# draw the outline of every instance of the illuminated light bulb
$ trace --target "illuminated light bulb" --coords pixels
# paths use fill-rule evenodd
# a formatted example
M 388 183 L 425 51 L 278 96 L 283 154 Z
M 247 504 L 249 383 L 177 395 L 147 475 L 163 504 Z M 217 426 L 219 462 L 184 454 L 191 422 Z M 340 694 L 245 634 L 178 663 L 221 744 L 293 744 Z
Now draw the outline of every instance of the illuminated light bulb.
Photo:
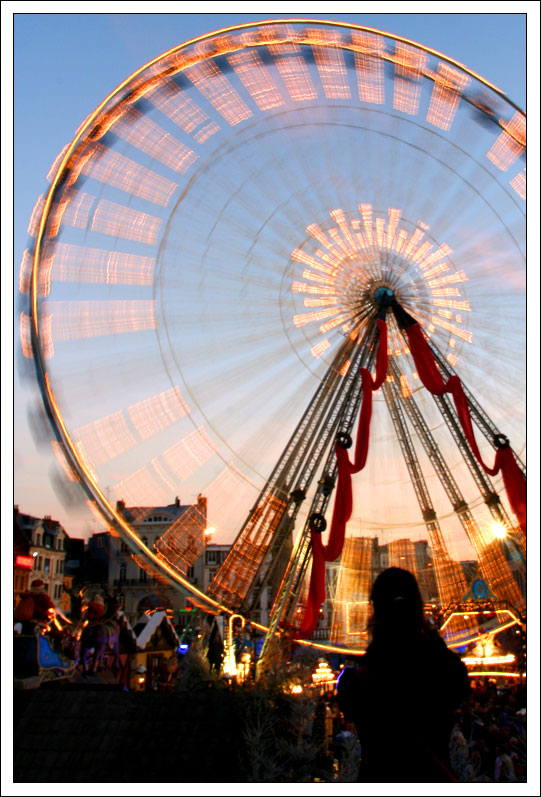
M 491 530 L 494 536 L 499 539 L 504 539 L 507 535 L 507 530 L 504 524 L 500 522 L 496 522 L 491 525 Z

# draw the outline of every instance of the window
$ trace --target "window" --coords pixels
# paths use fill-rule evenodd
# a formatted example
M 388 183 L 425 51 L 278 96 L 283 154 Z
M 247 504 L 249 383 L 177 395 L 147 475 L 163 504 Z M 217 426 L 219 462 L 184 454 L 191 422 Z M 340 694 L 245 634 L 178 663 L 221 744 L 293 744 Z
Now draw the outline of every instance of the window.
M 216 562 L 216 552 L 207 550 L 206 555 L 206 562 L 207 564 Z
M 35 537 L 36 541 L 36 543 L 35 541 L 36 546 L 41 546 L 41 534 L 36 533 Z
M 119 580 L 121 581 L 125 581 L 126 579 L 126 572 L 127 572 L 125 563 L 120 564 L 119 573 Z
M 42 569 L 42 565 L 43 561 L 42 556 L 38 556 L 37 559 L 37 569 L 41 571 Z
M 141 568 L 139 570 L 139 581 L 142 582 L 146 582 L 147 580 L 147 574 L 145 570 Z
M 51 567 L 51 562 L 50 558 L 45 558 L 44 563 L 44 573 L 50 573 Z
M 193 567 L 189 567 L 186 574 L 188 579 L 190 579 L 194 578 L 194 567 L 192 566 Z
M 104 537 L 102 536 L 97 536 L 96 539 L 96 547 L 99 548 L 104 548 Z
M 145 546 L 148 547 L 148 539 L 145 535 L 143 538 L 142 536 L 142 541 Z

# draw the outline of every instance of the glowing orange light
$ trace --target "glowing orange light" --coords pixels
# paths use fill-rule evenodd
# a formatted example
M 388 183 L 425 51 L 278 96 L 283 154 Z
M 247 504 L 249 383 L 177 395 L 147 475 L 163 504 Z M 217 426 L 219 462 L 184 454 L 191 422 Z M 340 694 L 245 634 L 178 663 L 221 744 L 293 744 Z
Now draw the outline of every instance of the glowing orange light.
M 52 328 L 52 318 L 50 314 L 44 314 L 40 320 L 40 345 L 42 356 L 46 359 L 53 357 L 54 353 L 53 339 L 51 330 Z M 31 342 L 31 324 L 30 317 L 21 311 L 19 318 L 19 332 L 22 352 L 24 357 L 29 359 L 33 359 L 33 352 Z
M 216 449 L 204 427 L 200 427 L 162 453 L 161 460 L 181 479 L 186 478 L 212 456 Z
M 349 360 L 350 359 L 346 360 L 341 369 L 339 373 L 342 377 L 346 375 L 351 365 L 351 361 Z
M 107 200 L 102 199 L 94 213 L 91 227 L 92 231 L 139 242 L 153 245 L 157 243 L 159 233 L 163 223 L 162 219 L 150 215 L 146 213 L 129 208 Z
M 155 472 L 151 466 L 143 466 L 116 484 L 113 489 L 114 494 L 120 499 L 125 498 L 131 503 L 135 505 L 141 505 L 147 501 L 156 503 L 165 502 L 171 491 L 165 489 L 162 482 L 157 477 Z
M 308 70 L 304 61 L 301 57 L 290 55 L 278 57 L 275 62 L 286 87 L 293 101 L 297 102 L 311 100 L 317 98 L 317 92 L 311 80 Z
M 401 42 L 396 42 L 393 60 L 395 64 L 395 73 L 393 107 L 398 110 L 414 116 L 418 110 L 420 95 L 420 77 L 428 61 L 428 56 L 424 53 L 420 53 L 419 50 Z
M 473 342 L 472 341 L 472 333 L 469 331 L 456 326 L 455 324 L 447 322 L 436 316 L 432 316 L 431 319 L 434 325 L 438 326 L 450 332 L 460 339 L 464 340 L 469 343 Z
M 438 289 L 432 289 L 432 296 L 459 296 L 461 295 L 459 290 L 455 288 L 442 288 Z
M 127 413 L 131 422 L 141 438 L 146 439 L 152 436 L 161 430 L 174 423 L 190 411 L 182 395 L 179 387 L 173 387 L 168 390 L 157 394 L 127 407 Z
M 308 279 L 314 282 L 320 283 L 324 285 L 332 286 L 336 283 L 334 280 L 328 277 L 324 277 L 309 270 L 310 269 L 305 269 L 302 274 L 303 279 Z
M 295 249 L 291 255 L 291 259 L 309 265 L 326 274 L 333 276 L 337 268 L 330 268 L 324 265 L 317 260 L 300 249 Z
M 327 339 L 325 339 L 312 347 L 310 350 L 313 357 L 317 358 L 321 357 L 324 353 L 326 351 L 330 348 L 331 344 Z
M 434 299 L 433 301 L 435 306 L 447 307 L 451 308 L 455 310 L 459 310 L 469 312 L 472 310 L 468 301 L 458 301 L 450 299 Z
M 504 524 L 500 522 L 496 522 L 492 524 L 490 529 L 492 534 L 499 539 L 506 539 L 508 532 L 508 530 Z
M 85 192 L 78 192 L 74 194 L 68 192 L 61 203 L 52 214 L 54 225 L 54 233 L 55 235 L 60 223 L 66 226 L 70 226 L 79 229 L 85 229 L 88 225 L 90 216 L 90 212 L 96 197 Z
M 320 326 L 319 330 L 321 334 L 325 334 L 338 326 L 350 317 L 348 314 L 341 314 L 341 315 L 325 323 Z
M 323 295 L 335 295 L 335 289 L 330 287 L 318 286 L 313 286 L 306 283 L 296 281 L 292 283 L 292 292 L 297 293 L 301 293 Z
M 526 200 L 527 195 L 526 186 L 526 168 L 523 171 L 519 173 L 510 181 L 510 185 L 523 200 Z
M 139 164 L 135 161 L 119 153 L 97 144 L 96 147 L 95 156 L 87 161 L 82 170 L 87 176 L 161 206 L 166 207 L 173 193 L 177 187 L 176 183 Z
M 176 84 L 172 81 L 167 81 L 156 87 L 146 97 L 175 124 L 189 134 L 194 132 L 197 128 L 208 120 L 209 116 L 185 92 L 181 92 Z
M 51 270 L 51 279 L 62 282 L 76 281 L 94 283 L 134 285 L 153 285 L 155 258 L 149 257 L 64 243 L 58 243 L 54 248 L 51 256 L 47 258 L 48 263 Z
M 207 540 L 205 535 L 206 517 L 199 504 L 190 506 L 156 541 L 155 546 L 159 556 L 165 558 L 176 570 L 185 575 L 204 550 Z
M 403 397 L 407 398 L 412 395 L 412 391 L 406 374 L 401 374 L 400 377 L 401 390 Z
M 336 314 L 336 308 L 333 307 L 326 310 L 315 312 L 294 315 L 293 320 L 295 326 L 299 327 L 315 321 L 319 321 Z
M 317 240 L 326 248 L 331 250 L 332 244 L 329 240 L 326 235 L 317 224 L 311 224 L 306 228 L 306 232 Z
M 441 245 L 432 253 L 419 264 L 419 268 L 424 271 L 432 265 L 436 263 L 451 254 L 453 250 L 445 243 Z
M 52 317 L 53 337 L 55 341 L 96 337 L 115 334 L 120 334 L 155 329 L 155 323 L 154 300 L 139 300 L 119 301 L 82 301 L 78 302 L 48 301 L 45 306 Z
M 456 113 L 462 91 L 470 82 L 470 77 L 441 61 L 438 65 L 438 72 L 434 76 L 434 86 L 427 115 L 427 121 L 443 130 L 450 129 Z
M 359 211 L 360 211 L 365 229 L 365 233 L 367 241 L 370 246 L 373 244 L 372 223 L 372 207 L 369 203 L 358 204 Z
M 95 465 L 100 464 L 113 459 L 130 448 L 136 445 L 137 441 L 131 430 L 128 426 L 121 410 L 75 430 L 75 438 L 82 443 L 87 454 Z
M 487 153 L 488 159 L 502 171 L 506 171 L 517 158 L 524 152 L 525 146 L 526 121 L 524 116 L 521 112 L 516 112 L 510 122 L 501 124 L 504 129 L 491 147 Z
M 356 249 L 356 241 L 352 234 L 344 212 L 342 209 L 330 210 L 330 214 L 333 219 L 338 225 L 342 234 L 347 242 L 347 251 L 352 254 Z
M 470 656 L 461 658 L 466 665 L 488 665 L 505 664 L 510 663 L 516 660 L 516 657 L 512 654 L 506 654 L 508 655 L 475 657 Z
M 55 159 L 52 164 L 47 174 L 47 179 L 50 183 L 55 175 L 68 149 L 69 145 L 65 145 Z
M 66 458 L 62 449 L 59 443 L 55 440 L 51 440 L 51 446 L 56 459 L 58 463 L 62 469 L 65 475 L 70 482 L 74 482 L 78 480 L 77 479 L 73 471 L 67 463 Z
M 45 199 L 43 195 L 40 195 L 37 200 L 32 211 L 27 230 L 28 234 L 33 237 L 36 237 L 39 229 L 40 220 L 43 213 L 44 208 L 45 204 Z
M 208 101 L 215 107 L 218 112 L 230 125 L 234 126 L 251 117 L 252 113 L 228 79 L 220 70 L 214 62 L 204 61 L 185 69 L 184 73 L 194 84 Z
M 412 252 L 420 241 L 424 236 L 424 232 L 421 228 L 416 228 L 412 234 L 408 242 L 404 251 L 404 256 L 408 257 L 412 256 Z M 423 223 L 419 222 L 417 223 L 420 225 Z
M 130 115 L 125 115 L 115 123 L 113 129 L 115 133 L 143 152 L 181 174 L 185 173 L 198 157 L 195 152 L 157 124 L 139 112 L 132 110 Z
M 266 69 L 264 64 L 257 53 L 252 51 L 242 51 L 230 55 L 228 59 L 241 81 L 260 109 L 264 111 L 284 105 L 284 101 Z
M 492 677 L 509 678 L 520 678 L 522 674 L 513 672 L 491 671 L 473 671 L 467 673 L 471 677 L 488 676 Z
M 21 260 L 19 271 L 19 283 L 18 288 L 20 293 L 27 295 L 30 289 L 33 262 L 33 258 L 28 249 L 25 249 Z
M 336 297 L 330 296 L 332 297 L 316 298 L 305 298 L 303 303 L 305 307 L 318 307 L 323 306 L 336 305 L 337 301 Z
M 428 280 L 428 285 L 434 288 L 438 286 L 465 282 L 469 280 L 465 272 L 461 270 L 445 276 L 434 279 Z M 430 276 L 427 271 L 424 275 L 425 279 Z
M 351 37 L 353 45 L 359 97 L 362 102 L 380 104 L 384 103 L 384 77 L 382 56 L 385 52 L 385 42 L 378 37 L 368 33 L 352 31 Z
M 350 93 L 343 53 L 339 48 L 326 48 L 314 46 L 313 51 L 324 91 L 326 97 L 332 99 L 350 99 Z
M 194 139 L 200 144 L 204 143 L 208 138 L 216 133 L 220 129 L 219 125 L 215 121 L 209 122 L 194 134 Z

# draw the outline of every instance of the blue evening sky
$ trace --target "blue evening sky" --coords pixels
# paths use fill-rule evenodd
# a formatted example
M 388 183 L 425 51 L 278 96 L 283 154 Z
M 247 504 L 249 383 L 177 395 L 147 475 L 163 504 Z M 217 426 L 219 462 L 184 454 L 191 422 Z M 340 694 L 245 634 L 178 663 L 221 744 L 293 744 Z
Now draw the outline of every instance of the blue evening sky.
M 65 8 L 68 4 L 2 3 L 5 60 L 13 42 L 14 219 L 13 230 L 14 287 L 17 300 L 17 277 L 20 260 L 28 238 L 26 230 L 35 201 L 45 188 L 47 171 L 62 147 L 71 140 L 78 125 L 122 80 L 145 63 L 183 41 L 226 26 L 263 19 L 293 16 L 351 22 L 394 33 L 426 45 L 466 65 L 502 90 L 520 107 L 526 109 L 526 55 L 527 25 L 538 29 L 538 3 L 516 3 L 509 6 L 515 12 L 528 11 L 530 19 L 523 13 L 421 13 L 321 14 L 306 10 L 321 7 L 318 3 L 296 6 L 296 14 L 272 13 L 259 14 L 115 13 L 33 13 L 35 9 Z M 49 514 L 60 520 L 74 537 L 85 532 L 91 516 L 68 513 L 49 484 L 49 472 L 54 460 L 48 449 L 35 446 L 28 420 L 28 407 L 34 393 L 21 383 L 16 355 L 14 373 L 14 500 L 25 513 L 40 515 Z M 411 8 L 453 10 L 491 8 L 491 3 L 371 3 L 371 9 Z M 132 9 L 140 4 L 112 3 L 107 8 Z M 179 8 L 184 4 L 154 3 L 151 8 Z M 105 4 L 78 3 L 79 9 L 103 8 Z M 6 34 L 12 20 L 10 10 L 14 10 L 12 39 Z M 15 302 L 15 330 L 19 306 Z

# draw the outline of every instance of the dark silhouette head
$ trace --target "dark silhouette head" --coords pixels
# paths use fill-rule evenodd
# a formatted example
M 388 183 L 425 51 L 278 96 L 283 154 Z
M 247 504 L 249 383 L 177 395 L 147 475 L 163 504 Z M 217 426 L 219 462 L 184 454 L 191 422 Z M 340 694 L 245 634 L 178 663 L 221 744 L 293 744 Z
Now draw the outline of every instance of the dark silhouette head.
M 391 567 L 382 572 L 376 579 L 372 588 L 371 596 L 374 612 L 374 639 L 387 635 L 402 636 L 420 633 L 423 625 L 423 603 L 417 582 L 414 575 L 410 572 L 399 568 Z

